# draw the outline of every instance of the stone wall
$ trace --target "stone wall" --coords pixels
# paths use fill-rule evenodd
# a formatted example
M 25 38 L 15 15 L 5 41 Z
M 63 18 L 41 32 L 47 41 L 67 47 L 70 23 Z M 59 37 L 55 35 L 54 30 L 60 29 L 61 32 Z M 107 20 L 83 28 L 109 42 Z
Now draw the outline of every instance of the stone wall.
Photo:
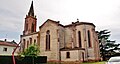
M 78 62 L 85 61 L 86 60 L 85 55 L 81 53 L 85 53 L 84 52 L 83 50 L 68 50 L 66 51 L 61 51 L 61 61 L 80 61 Z M 67 58 L 67 52 L 71 53 L 70 54 L 70 58 Z
M 47 56 L 47 60 L 50 61 L 54 61 L 55 59 L 55 61 L 59 60 L 59 49 L 58 36 L 58 26 L 56 25 L 57 24 L 51 21 L 47 21 L 40 29 L 40 53 L 41 51 L 40 55 L 43 56 Z M 46 33 L 48 29 L 50 32 L 50 50 L 46 50 Z
M 22 43 L 24 38 L 26 41 L 30 40 L 30 38 L 34 39 L 32 41 L 36 38 L 38 43 L 37 43 L 40 47 L 40 55 L 43 56 L 47 56 L 47 60 L 50 61 L 61 61 L 59 60 L 64 61 L 82 61 L 95 60 L 100 58 L 99 52 L 99 48 L 97 34 L 95 32 L 95 26 L 93 25 L 88 24 L 90 23 L 86 24 L 88 23 L 79 24 L 79 23 L 77 24 L 65 26 L 59 24 L 59 22 L 57 22 L 50 20 L 48 20 L 42 24 L 39 28 L 39 32 L 36 34 L 29 35 L 25 36 L 23 36 L 21 40 L 22 40 Z M 46 36 L 48 29 L 50 32 L 50 50 L 47 50 L 46 47 Z M 90 32 L 90 37 L 91 47 L 89 47 L 88 38 L 88 29 Z M 79 45 L 79 39 L 78 34 L 79 36 L 78 32 L 80 31 L 81 35 L 81 48 Z M 70 52 L 70 58 L 66 58 L 66 52 Z M 68 51 L 61 51 L 61 49 L 66 49 L 64 48 L 73 49 Z M 29 43 L 25 43 L 25 48 L 27 48 Z M 83 57 L 84 55 L 84 59 Z
M 30 44 L 31 45 L 31 44 L 37 44 L 37 45 L 40 46 L 40 45 L 38 45 L 40 43 L 38 42 L 38 33 L 37 32 L 32 34 L 21 36 L 21 41 L 22 42 L 21 45 L 22 47 L 20 47 L 25 49 L 28 48 Z M 32 42 L 30 43 L 30 38 L 32 39 Z M 25 40 L 25 42 L 24 41 Z M 24 47 L 25 47 L 25 48 Z M 22 49 L 21 49 L 22 50 Z
M 87 25 L 83 24 L 84 25 L 80 25 L 76 26 L 76 37 L 77 47 L 79 45 L 78 40 L 78 31 L 81 31 L 81 38 L 82 42 L 81 40 L 82 44 L 82 48 L 85 48 L 85 55 L 88 61 L 89 60 L 95 60 L 99 58 L 100 58 L 99 51 L 99 45 L 97 44 L 99 44 L 97 36 L 95 32 L 95 27 L 91 25 Z M 87 33 L 88 29 L 90 32 L 90 37 L 91 47 L 89 47 L 88 42 L 88 31 Z
M 65 31 L 64 27 L 60 26 L 59 25 L 58 34 L 58 41 L 60 45 L 60 48 L 64 48 L 65 46 Z
M 72 48 L 73 46 L 73 36 L 72 38 L 73 32 L 70 27 L 66 27 L 68 28 L 65 28 L 65 46 L 68 48 Z

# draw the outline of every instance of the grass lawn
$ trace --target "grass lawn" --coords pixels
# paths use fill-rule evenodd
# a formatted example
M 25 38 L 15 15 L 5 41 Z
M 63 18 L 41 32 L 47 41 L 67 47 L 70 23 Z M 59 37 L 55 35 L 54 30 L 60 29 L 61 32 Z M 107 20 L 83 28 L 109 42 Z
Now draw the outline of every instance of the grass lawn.
M 91 62 L 81 63 L 84 64 L 105 64 L 105 61 L 101 62 Z

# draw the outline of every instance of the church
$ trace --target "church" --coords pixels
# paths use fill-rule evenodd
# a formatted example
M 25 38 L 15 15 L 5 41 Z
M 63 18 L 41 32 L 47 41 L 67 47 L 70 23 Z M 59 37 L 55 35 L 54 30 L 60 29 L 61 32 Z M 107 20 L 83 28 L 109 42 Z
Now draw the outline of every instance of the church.
M 47 61 L 77 61 L 81 62 L 88 61 L 96 61 L 100 60 L 100 55 L 99 42 L 98 37 L 95 30 L 95 25 L 93 23 L 85 22 L 79 22 L 79 20 L 76 21 L 71 23 L 72 24 L 64 25 L 60 24 L 60 21 L 56 21 L 49 19 L 46 20 L 43 24 L 39 26 L 39 31 L 36 31 L 37 23 L 37 19 L 34 13 L 33 1 L 32 1 L 28 14 L 26 16 L 24 23 L 24 28 L 23 33 L 20 37 L 21 41 L 21 51 L 23 51 L 27 48 L 32 44 L 37 44 L 39 46 L 40 52 L 39 56 L 47 56 Z

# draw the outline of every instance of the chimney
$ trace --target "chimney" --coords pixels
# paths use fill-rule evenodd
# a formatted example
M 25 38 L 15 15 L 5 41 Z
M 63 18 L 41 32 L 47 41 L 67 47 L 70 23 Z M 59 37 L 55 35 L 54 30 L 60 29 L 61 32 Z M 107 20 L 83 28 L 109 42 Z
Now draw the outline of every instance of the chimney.
M 3 40 L 6 41 L 7 41 L 7 39 Z

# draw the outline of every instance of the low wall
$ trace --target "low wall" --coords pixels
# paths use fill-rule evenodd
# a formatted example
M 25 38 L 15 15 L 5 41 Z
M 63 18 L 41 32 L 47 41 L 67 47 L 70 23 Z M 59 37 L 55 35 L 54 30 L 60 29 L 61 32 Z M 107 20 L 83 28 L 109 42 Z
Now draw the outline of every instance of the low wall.
M 16 64 L 33 64 L 33 61 L 34 63 L 35 64 L 47 63 L 47 57 L 45 56 L 39 56 L 35 57 L 27 56 L 23 57 L 15 56 L 15 58 Z M 12 56 L 0 56 L 0 64 L 13 64 Z M 34 61 L 33 60 L 34 58 Z

